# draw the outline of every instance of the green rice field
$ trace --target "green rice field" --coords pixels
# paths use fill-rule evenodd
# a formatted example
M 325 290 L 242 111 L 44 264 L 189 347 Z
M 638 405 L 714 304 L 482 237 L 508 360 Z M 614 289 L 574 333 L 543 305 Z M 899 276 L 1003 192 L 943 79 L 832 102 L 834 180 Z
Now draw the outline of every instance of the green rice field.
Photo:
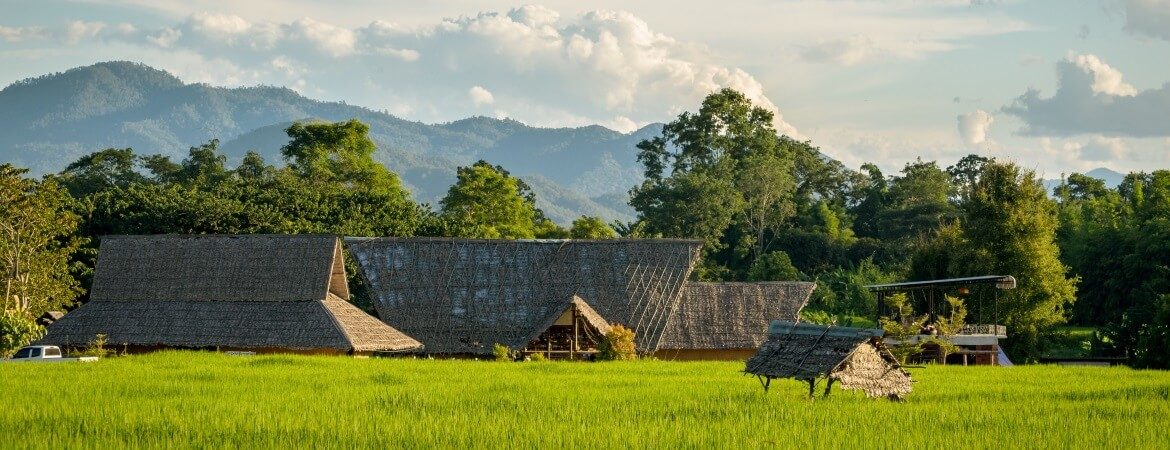
M 297 356 L 237 356 L 192 352 L 166 352 L 86 363 L 0 364 L 0 446 L 7 448 L 241 447 L 524 448 L 697 448 L 1170 448 L 1170 372 L 1140 371 L 1123 368 L 1010 367 L 932 367 L 912 369 L 916 386 L 905 403 L 868 399 L 857 393 L 837 390 L 828 398 L 806 399 L 806 385 L 779 379 L 766 394 L 755 379 L 741 375 L 742 363 L 712 362 L 511 363 L 412 359 L 361 359 Z

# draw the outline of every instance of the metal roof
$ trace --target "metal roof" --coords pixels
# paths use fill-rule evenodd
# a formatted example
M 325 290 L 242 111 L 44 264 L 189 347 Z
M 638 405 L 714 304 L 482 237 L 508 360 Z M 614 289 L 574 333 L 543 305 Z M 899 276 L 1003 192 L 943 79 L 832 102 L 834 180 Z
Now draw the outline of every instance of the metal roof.
M 1010 275 L 989 275 L 983 276 L 929 280 L 886 284 L 870 285 L 864 286 L 871 291 L 900 291 L 955 286 L 987 284 L 992 284 L 1001 289 L 1014 289 L 1016 286 L 1016 279 Z

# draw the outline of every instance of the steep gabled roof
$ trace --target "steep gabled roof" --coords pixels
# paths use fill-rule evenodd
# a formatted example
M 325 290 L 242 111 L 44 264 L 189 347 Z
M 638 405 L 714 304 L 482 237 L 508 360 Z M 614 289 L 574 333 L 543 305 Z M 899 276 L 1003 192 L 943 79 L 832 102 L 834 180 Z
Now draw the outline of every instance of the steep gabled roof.
M 550 309 L 550 312 L 545 319 L 533 325 L 532 330 L 524 340 L 521 346 L 531 341 L 536 339 L 553 325 L 565 313 L 569 311 L 574 310 L 591 326 L 596 329 L 602 334 L 608 333 L 612 325 L 607 321 L 598 313 L 584 300 L 578 296 L 574 295 L 560 307 Z
M 90 298 L 94 301 L 110 300 L 121 301 L 145 300 L 156 301 L 298 301 L 323 300 L 329 291 L 341 298 L 350 297 L 344 275 L 344 262 L 335 236 L 323 235 L 143 235 L 139 236 L 103 236 Z
M 105 334 L 110 345 L 130 345 L 184 347 L 274 348 L 298 350 L 329 349 L 344 351 L 402 351 L 419 349 L 421 344 L 347 303 L 348 292 L 340 242 L 334 236 L 214 235 L 161 235 L 157 236 L 110 236 L 102 240 L 90 301 L 51 325 L 41 342 L 69 346 L 85 345 L 98 334 Z
M 776 321 L 770 327 L 768 339 L 747 362 L 745 372 L 772 378 L 790 378 L 803 379 L 827 376 L 847 359 L 860 344 L 873 343 L 880 345 L 880 338 L 884 333 L 879 329 L 865 329 Z
M 686 286 L 681 300 L 665 331 L 660 348 L 669 350 L 686 349 L 756 349 L 767 339 L 769 323 L 774 320 L 798 321 L 800 310 L 804 307 L 816 285 L 809 282 L 758 282 L 754 283 L 732 282 L 710 283 L 690 282 Z
M 515 347 L 524 345 L 533 331 L 550 316 L 563 311 L 566 300 L 575 295 L 588 300 L 588 306 L 610 323 L 622 324 L 635 330 L 638 349 L 645 352 L 656 350 L 667 320 L 677 305 L 685 281 L 698 257 L 701 241 L 632 239 L 598 240 L 489 240 L 434 238 L 346 238 L 346 242 L 368 284 L 381 320 L 423 341 L 429 353 L 486 354 L 496 342 Z

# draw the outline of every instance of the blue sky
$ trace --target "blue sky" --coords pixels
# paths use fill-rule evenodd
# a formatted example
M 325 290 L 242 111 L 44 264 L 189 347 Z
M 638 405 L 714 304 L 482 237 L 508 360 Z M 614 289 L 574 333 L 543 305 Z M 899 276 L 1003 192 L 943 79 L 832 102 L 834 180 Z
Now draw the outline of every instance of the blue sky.
M 594 123 L 625 131 L 695 109 L 704 94 L 719 87 L 734 86 L 778 113 L 778 129 L 809 140 L 853 168 L 870 160 L 889 172 L 918 157 L 948 165 L 971 152 L 1012 159 L 1049 177 L 1103 166 L 1122 171 L 1170 168 L 1170 0 L 792 0 L 592 2 L 555 1 L 527 4 L 499 1 L 394 2 L 378 1 L 327 2 L 254 0 L 249 2 L 177 1 L 44 1 L 33 3 L 4 1 L 0 26 L 0 84 L 105 60 L 134 60 L 167 70 L 186 81 L 228 86 L 285 85 L 318 100 L 342 100 L 426 122 L 449 121 L 472 115 L 507 117 L 540 126 L 575 126 Z

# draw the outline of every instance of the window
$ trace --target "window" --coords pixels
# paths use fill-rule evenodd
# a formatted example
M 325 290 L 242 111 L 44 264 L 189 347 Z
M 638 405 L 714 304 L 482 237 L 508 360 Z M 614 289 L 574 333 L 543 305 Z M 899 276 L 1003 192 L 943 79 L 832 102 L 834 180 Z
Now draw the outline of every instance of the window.
M 42 354 L 42 349 L 40 348 L 31 348 L 30 351 L 30 356 L 28 357 L 35 358 L 40 357 Z
M 13 359 L 16 359 L 29 358 L 31 354 L 32 349 L 30 348 L 22 348 L 14 355 Z
M 61 356 L 61 353 L 59 348 L 46 348 L 44 352 L 45 356 Z

